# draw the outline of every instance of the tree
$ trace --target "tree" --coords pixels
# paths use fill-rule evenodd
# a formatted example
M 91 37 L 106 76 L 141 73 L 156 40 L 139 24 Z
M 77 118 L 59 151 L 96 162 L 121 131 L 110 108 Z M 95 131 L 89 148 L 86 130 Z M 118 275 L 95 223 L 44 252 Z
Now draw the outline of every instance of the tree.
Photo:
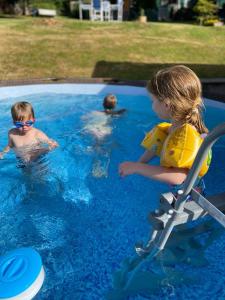
M 19 9 L 19 13 L 27 14 L 26 13 L 27 9 L 30 1 L 28 0 L 0 0 L 0 10 L 4 13 L 14 14 L 18 13 L 17 9 L 18 10 Z
M 20 0 L 19 2 L 21 6 L 23 13 L 23 15 L 26 15 L 28 11 L 29 3 L 30 5 L 30 0 Z
M 13 0 L 0 0 L 0 11 L 4 13 L 11 13 L 13 10 L 14 6 L 16 2 L 16 0 L 15 1 Z
M 197 18 L 199 21 L 200 25 L 203 25 L 204 21 L 205 21 L 213 17 L 217 11 L 218 9 L 217 5 L 215 4 L 210 0 L 198 0 L 194 7 L 193 8 L 194 12 L 196 12 L 198 16 Z

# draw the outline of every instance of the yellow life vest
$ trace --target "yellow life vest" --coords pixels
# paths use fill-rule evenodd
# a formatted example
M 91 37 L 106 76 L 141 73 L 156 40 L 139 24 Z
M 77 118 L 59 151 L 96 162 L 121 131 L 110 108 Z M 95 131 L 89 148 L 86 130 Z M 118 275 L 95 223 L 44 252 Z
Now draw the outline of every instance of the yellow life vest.
M 172 124 L 166 123 L 161 123 L 156 126 L 153 130 L 148 133 L 142 143 L 142 146 L 149 150 L 156 149 L 156 155 L 160 156 L 160 165 L 166 167 L 171 167 L 186 168 L 190 169 L 193 163 L 199 149 L 204 139 L 201 136 L 193 126 L 189 124 L 185 124 L 170 133 L 168 131 L 171 125 Z M 203 163 L 199 175 L 200 177 L 204 176 L 208 170 L 211 159 L 211 152 L 210 150 L 208 156 Z
M 156 155 L 159 156 L 161 155 L 161 151 L 165 140 L 167 138 L 169 129 L 171 125 L 170 123 L 163 122 L 154 127 L 151 131 L 147 133 L 144 139 L 141 144 L 145 149 L 155 151 Z

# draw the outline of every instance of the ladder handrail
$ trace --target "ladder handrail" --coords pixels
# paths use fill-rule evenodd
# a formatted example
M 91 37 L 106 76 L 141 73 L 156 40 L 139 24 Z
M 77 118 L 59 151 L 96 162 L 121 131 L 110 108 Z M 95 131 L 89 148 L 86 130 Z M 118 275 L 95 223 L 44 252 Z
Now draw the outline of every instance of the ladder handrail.
M 175 205 L 175 209 L 179 211 L 183 210 L 183 207 L 187 197 L 193 187 L 195 183 L 202 165 L 208 153 L 212 147 L 219 137 L 225 135 L 225 122 L 216 127 L 207 135 L 202 144 L 199 150 L 192 166 L 184 182 L 184 186 L 181 194 L 178 195 L 178 198 Z
M 135 248 L 139 256 L 143 259 L 149 256 L 152 257 L 164 248 L 171 233 L 173 229 L 176 225 L 183 224 L 182 219 L 182 214 L 184 213 L 185 203 L 189 194 L 192 193 L 192 196 L 197 195 L 197 199 L 192 198 L 204 211 L 209 213 L 213 217 L 225 227 L 225 216 L 212 204 L 205 198 L 198 193 L 193 188 L 197 178 L 202 165 L 208 153 L 212 147 L 219 137 L 225 135 L 225 122 L 224 122 L 213 129 L 207 136 L 204 140 L 197 154 L 193 164 L 184 182 L 184 186 L 180 194 L 178 190 L 178 196 L 174 207 L 171 202 L 171 196 L 164 194 L 163 199 L 168 202 L 169 206 L 163 209 L 162 216 L 165 214 L 166 221 L 164 225 L 163 229 L 155 227 L 153 231 L 149 241 L 145 247 L 139 245 Z

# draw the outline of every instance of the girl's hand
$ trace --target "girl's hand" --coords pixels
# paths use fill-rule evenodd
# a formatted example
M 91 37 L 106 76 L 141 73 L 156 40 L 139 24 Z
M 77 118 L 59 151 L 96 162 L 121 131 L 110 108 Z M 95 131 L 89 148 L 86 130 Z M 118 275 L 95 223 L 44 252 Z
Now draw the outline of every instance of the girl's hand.
M 137 163 L 135 162 L 124 162 L 119 165 L 119 172 L 120 176 L 124 177 L 125 176 L 133 174 L 136 172 Z
M 3 159 L 4 155 L 1 151 L 0 154 L 0 159 Z

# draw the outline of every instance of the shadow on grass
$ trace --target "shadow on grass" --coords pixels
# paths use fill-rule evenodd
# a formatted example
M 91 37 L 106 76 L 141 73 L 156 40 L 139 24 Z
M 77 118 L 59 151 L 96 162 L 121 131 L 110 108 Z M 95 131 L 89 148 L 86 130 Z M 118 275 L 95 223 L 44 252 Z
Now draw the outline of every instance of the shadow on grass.
M 160 63 L 161 64 L 155 63 L 151 64 L 143 63 L 121 62 L 117 62 L 99 61 L 95 66 L 92 77 L 97 78 L 115 78 L 125 80 L 147 80 L 151 78 L 155 72 L 163 68 L 171 66 L 176 64 Z M 181 63 L 189 67 L 201 78 L 225 78 L 225 64 L 223 65 L 196 64 Z
M 94 78 L 112 78 L 114 82 L 119 81 L 129 81 L 135 85 L 146 86 L 146 80 L 148 80 L 159 70 L 163 68 L 171 66 L 176 64 L 161 63 L 161 64 L 154 63 L 150 64 L 144 63 L 118 62 L 99 61 L 95 66 L 92 76 Z M 225 64 L 221 65 L 199 64 L 180 63 L 189 67 L 202 79 L 203 91 L 203 96 L 209 98 L 225 102 Z

